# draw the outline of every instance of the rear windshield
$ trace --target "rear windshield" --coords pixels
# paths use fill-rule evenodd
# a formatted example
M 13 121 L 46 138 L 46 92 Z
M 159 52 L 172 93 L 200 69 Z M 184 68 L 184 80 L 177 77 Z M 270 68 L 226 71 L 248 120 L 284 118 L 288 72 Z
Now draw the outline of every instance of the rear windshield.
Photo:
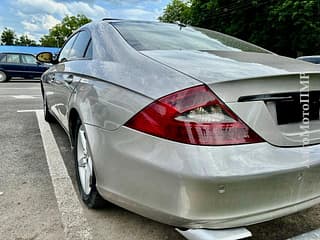
M 320 57 L 318 58 L 302 58 L 299 60 L 303 60 L 311 63 L 320 64 Z
M 184 27 L 177 24 L 169 24 L 154 22 L 125 22 L 114 22 L 112 24 L 120 33 L 127 42 L 138 51 L 153 50 L 201 50 L 208 51 L 212 50 L 225 51 L 243 51 L 269 53 L 268 51 L 254 45 L 232 37 L 210 30 L 193 27 Z

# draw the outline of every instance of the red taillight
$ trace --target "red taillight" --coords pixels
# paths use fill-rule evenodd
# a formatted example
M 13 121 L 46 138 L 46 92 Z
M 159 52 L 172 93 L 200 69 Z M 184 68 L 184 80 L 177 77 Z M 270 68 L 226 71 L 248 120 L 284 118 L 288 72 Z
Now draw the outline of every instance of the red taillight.
M 233 144 L 254 143 L 263 141 L 260 137 L 247 126 L 229 109 L 205 86 L 199 86 L 177 92 L 157 100 L 141 111 L 125 124 L 127 127 L 159 137 L 183 143 L 199 145 L 226 145 Z

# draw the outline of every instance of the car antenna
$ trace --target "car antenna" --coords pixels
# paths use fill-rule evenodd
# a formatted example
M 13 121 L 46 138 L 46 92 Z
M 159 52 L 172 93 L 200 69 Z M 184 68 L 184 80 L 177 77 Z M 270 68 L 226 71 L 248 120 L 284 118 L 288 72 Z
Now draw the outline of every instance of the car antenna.
M 181 31 L 182 29 L 183 28 L 187 27 L 187 25 L 183 23 L 182 23 L 179 21 L 175 21 L 175 25 L 176 23 L 180 28 Z

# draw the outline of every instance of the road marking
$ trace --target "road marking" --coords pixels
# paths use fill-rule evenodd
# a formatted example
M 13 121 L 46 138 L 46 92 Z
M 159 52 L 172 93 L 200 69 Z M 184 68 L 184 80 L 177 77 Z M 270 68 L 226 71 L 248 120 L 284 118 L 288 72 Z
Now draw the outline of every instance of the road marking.
M 41 111 L 42 112 L 44 110 L 40 109 L 36 109 L 32 110 L 33 109 L 29 110 L 19 110 L 16 112 L 20 113 L 33 112 L 33 113 L 36 112 L 40 112 Z
M 88 222 L 84 215 L 82 207 L 78 199 L 78 197 L 72 183 L 70 176 L 69 176 L 62 157 L 49 124 L 44 120 L 43 110 L 21 110 L 17 112 L 29 112 L 34 111 L 36 114 L 47 161 L 52 182 L 59 209 L 64 230 L 65 238 L 67 240 L 92 240 L 92 230 L 88 223 Z
M 0 90 L 40 90 L 40 87 L 34 88 L 6 88 L 0 87 Z
M 39 98 L 42 96 L 38 95 L 12 95 L 11 97 L 18 99 L 32 99 Z
M 320 236 L 320 229 L 316 229 L 316 230 L 311 231 L 295 237 L 287 239 L 288 240 L 319 240 Z

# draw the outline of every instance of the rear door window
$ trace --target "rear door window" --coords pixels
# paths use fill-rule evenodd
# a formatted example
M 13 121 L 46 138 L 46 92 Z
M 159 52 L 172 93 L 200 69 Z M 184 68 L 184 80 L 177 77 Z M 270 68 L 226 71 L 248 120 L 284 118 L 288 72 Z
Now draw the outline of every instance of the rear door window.
M 60 62 L 68 61 L 70 58 L 69 59 L 70 53 L 70 51 L 75 41 L 78 36 L 78 34 L 76 34 L 72 36 L 66 43 L 63 47 L 59 55 L 59 59 L 57 60 Z
M 20 55 L 18 54 L 7 54 L 7 63 L 12 63 L 19 64 L 20 62 Z
M 90 36 L 88 32 L 84 31 L 81 31 L 78 35 L 78 36 L 73 45 L 70 52 L 69 59 L 80 59 L 85 57 L 86 50 L 88 46 L 90 40 Z
M 0 61 L 1 63 L 5 63 L 6 61 L 6 55 L 5 54 L 1 54 L 0 57 Z
M 37 62 L 34 56 L 30 55 L 21 55 L 21 59 L 22 63 L 27 64 L 36 64 Z

